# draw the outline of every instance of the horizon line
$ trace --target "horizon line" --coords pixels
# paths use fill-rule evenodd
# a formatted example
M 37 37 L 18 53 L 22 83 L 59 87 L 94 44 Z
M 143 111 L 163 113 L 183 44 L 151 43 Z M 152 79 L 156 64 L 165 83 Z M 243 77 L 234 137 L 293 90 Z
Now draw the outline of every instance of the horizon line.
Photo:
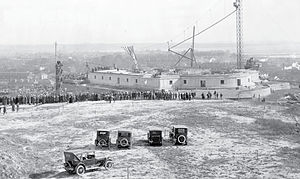
M 163 42 L 131 42 L 127 43 L 121 42 L 108 42 L 110 43 L 104 42 L 91 42 L 73 43 L 60 43 L 56 41 L 55 40 L 53 43 L 39 43 L 35 44 L 31 43 L 26 44 L 21 43 L 17 44 L 0 44 L 0 46 L 36 46 L 53 45 L 57 42 L 58 45 L 110 45 L 129 44 L 127 45 L 134 44 L 138 45 L 149 44 L 165 44 L 167 47 L 167 43 Z M 300 44 L 300 42 L 284 41 L 265 41 L 263 42 L 246 42 L 242 43 L 245 45 L 250 44 L 277 44 L 281 43 L 288 44 Z M 225 42 L 219 41 L 221 42 L 195 42 L 195 44 L 236 44 L 236 42 Z M 183 45 L 187 45 L 191 43 L 183 43 Z

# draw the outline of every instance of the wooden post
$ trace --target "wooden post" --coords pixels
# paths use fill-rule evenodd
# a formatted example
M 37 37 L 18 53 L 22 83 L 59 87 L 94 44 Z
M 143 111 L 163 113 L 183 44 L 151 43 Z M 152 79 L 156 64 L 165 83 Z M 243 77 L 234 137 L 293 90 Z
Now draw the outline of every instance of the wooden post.
M 129 168 L 127 166 L 127 179 L 129 179 Z

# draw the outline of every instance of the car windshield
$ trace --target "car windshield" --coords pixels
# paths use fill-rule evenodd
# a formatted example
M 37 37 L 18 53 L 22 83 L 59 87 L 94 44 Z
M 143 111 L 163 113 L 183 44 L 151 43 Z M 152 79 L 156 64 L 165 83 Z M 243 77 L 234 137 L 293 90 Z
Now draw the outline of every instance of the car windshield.
M 182 128 L 178 128 L 180 129 L 177 129 L 178 133 L 186 133 L 186 129 Z
M 131 133 L 130 133 L 122 132 L 124 133 L 119 133 L 119 136 L 122 137 L 130 137 L 131 135 Z
M 64 153 L 65 157 L 65 161 L 78 161 L 78 159 L 73 153 L 69 152 L 66 152 Z
M 161 131 L 151 131 L 150 133 L 153 135 L 160 135 L 161 133 Z
M 108 132 L 104 132 L 102 131 L 97 133 L 100 135 L 106 135 L 107 133 Z

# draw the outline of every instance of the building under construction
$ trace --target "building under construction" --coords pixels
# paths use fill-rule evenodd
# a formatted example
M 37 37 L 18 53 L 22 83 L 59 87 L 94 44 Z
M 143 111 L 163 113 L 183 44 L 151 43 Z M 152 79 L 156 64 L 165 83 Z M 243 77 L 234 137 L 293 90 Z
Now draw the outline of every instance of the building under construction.
M 93 85 L 94 84 L 118 87 L 122 87 L 136 89 L 161 90 L 192 90 L 200 92 L 210 90 L 215 90 L 222 91 L 234 97 L 241 97 L 246 94 L 245 98 L 252 97 L 252 95 L 263 96 L 270 94 L 270 89 L 265 87 L 258 87 L 258 84 L 260 84 L 259 73 L 258 71 L 249 69 L 242 69 L 243 52 L 242 39 L 242 0 L 237 0 L 233 4 L 235 9 L 227 15 L 196 34 L 194 26 L 192 36 L 178 43 L 168 47 L 168 51 L 174 54 L 178 55 L 179 59 L 175 66 L 183 59 L 191 61 L 191 68 L 178 70 L 170 70 L 167 72 L 162 73 L 150 72 L 138 72 L 137 58 L 132 47 L 126 47 L 124 48 L 132 58 L 135 68 L 131 71 L 118 69 L 102 70 L 95 70 L 87 77 Z M 237 62 L 236 69 L 229 72 L 224 72 L 214 73 L 204 69 L 197 68 L 196 60 L 194 54 L 194 41 L 195 37 L 215 26 L 234 14 L 236 14 L 236 27 L 237 49 Z M 174 48 L 188 41 L 188 40 L 192 40 L 192 45 L 183 53 L 177 52 Z
M 250 70 L 236 70 L 231 72 L 225 73 L 207 73 L 207 71 L 197 71 L 188 69 L 178 72 L 167 72 L 159 74 L 143 73 L 139 73 L 131 72 L 126 70 L 114 69 L 109 70 L 105 70 L 95 71 L 89 75 L 89 79 L 91 83 L 95 84 L 111 86 L 117 87 L 134 88 L 140 89 L 171 90 L 187 90 L 228 89 L 251 89 L 255 88 L 256 83 L 260 81 L 258 71 Z

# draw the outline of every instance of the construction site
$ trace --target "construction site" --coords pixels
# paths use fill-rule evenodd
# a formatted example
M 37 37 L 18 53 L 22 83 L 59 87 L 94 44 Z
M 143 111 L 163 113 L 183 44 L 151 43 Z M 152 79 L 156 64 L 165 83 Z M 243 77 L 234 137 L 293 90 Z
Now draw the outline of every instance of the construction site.
M 50 52 L 52 60 L 33 62 L 44 65 L 48 63 L 53 71 L 48 71 L 36 64 L 36 74 L 47 76 L 46 72 L 51 74 L 51 88 L 43 88 L 39 93 L 37 80 L 30 73 L 3 73 L 3 83 L 8 86 L 16 82 L 16 95 L 7 90 L 2 90 L 0 97 L 3 104 L 0 108 L 0 178 L 85 178 L 90 179 L 99 178 L 134 179 L 147 178 L 152 179 L 223 178 L 300 178 L 300 83 L 298 73 L 298 64 L 293 57 L 291 65 L 280 62 L 268 69 L 273 76 L 269 77 L 263 70 L 269 59 L 265 58 L 258 60 L 244 52 L 243 29 L 243 8 L 243 0 L 234 0 L 229 11 L 205 27 L 199 30 L 193 25 L 188 35 L 177 43 L 169 40 L 164 51 L 137 52 L 134 45 L 123 45 L 121 53 L 104 52 L 100 58 L 96 57 L 97 52 L 63 53 L 66 47 L 55 42 L 54 47 Z M 234 33 L 236 41 L 234 45 L 234 53 L 215 51 L 208 53 L 197 51 L 196 38 L 223 23 L 227 23 L 230 17 L 234 19 Z M 87 171 L 82 161 L 96 161 L 81 156 L 72 158 L 79 161 L 73 172 L 66 169 L 74 164 L 66 158 L 65 151 L 92 151 L 101 158 L 110 158 L 113 162 L 113 168 L 93 168 Z M 175 131 L 174 126 L 186 126 L 185 144 L 177 145 L 174 141 Z M 154 128 L 161 130 L 161 146 L 151 146 L 149 131 Z M 97 146 L 98 130 L 104 130 L 110 133 L 108 147 Z M 129 132 L 131 146 L 127 148 L 119 148 L 120 130 Z M 218 62 L 209 54 L 234 60 L 233 66 Z M 30 83 L 29 94 L 18 82 Z M 77 173 L 80 165 L 84 166 L 83 174 Z M 155 53 L 166 61 L 166 65 L 156 57 Z M 294 77 L 289 80 L 282 79 L 284 75 Z M 282 76 L 278 75 L 275 69 L 281 69 Z M 122 55 L 126 56 L 129 60 L 125 62 Z M 68 75 L 66 71 L 77 71 Z M 204 58 L 208 63 L 200 63 Z M 43 55 L 37 54 L 39 60 Z M 169 57 L 176 60 L 170 62 Z M 4 81 L 5 75 L 9 79 Z M 75 62 L 79 67 L 75 68 Z M 77 69 L 81 69 L 80 75 Z
M 194 25 L 191 37 L 185 39 L 176 44 L 170 45 L 168 41 L 168 51 L 178 56 L 178 62 L 168 69 L 158 70 L 153 69 L 145 71 L 139 67 L 137 54 L 136 56 L 133 46 L 122 47 L 132 59 L 133 69 L 120 69 L 115 66 L 107 70 L 102 70 L 97 67 L 90 67 L 87 75 L 90 83 L 96 85 L 110 87 L 110 88 L 140 90 L 156 90 L 179 91 L 192 91 L 197 93 L 196 97 L 200 98 L 200 93 L 206 93 L 210 91 L 218 91 L 225 94 L 226 98 L 236 99 L 243 98 L 263 97 L 270 95 L 272 91 L 283 89 L 290 89 L 290 84 L 278 82 L 272 84 L 264 83 L 263 86 L 258 69 L 258 64 L 252 60 L 254 58 L 245 59 L 247 58 L 243 53 L 242 5 L 240 1 L 236 1 L 234 5 L 235 10 L 231 12 L 222 18 L 197 33 Z M 205 32 L 221 23 L 234 14 L 236 15 L 236 36 L 237 40 L 236 45 L 236 68 L 219 71 L 213 71 L 210 69 L 206 69 L 197 64 L 196 58 L 194 54 L 195 48 L 195 38 Z M 191 40 L 191 47 L 183 52 L 178 52 L 175 48 Z M 179 65 L 182 60 L 186 60 L 190 62 L 190 67 L 180 67 Z

